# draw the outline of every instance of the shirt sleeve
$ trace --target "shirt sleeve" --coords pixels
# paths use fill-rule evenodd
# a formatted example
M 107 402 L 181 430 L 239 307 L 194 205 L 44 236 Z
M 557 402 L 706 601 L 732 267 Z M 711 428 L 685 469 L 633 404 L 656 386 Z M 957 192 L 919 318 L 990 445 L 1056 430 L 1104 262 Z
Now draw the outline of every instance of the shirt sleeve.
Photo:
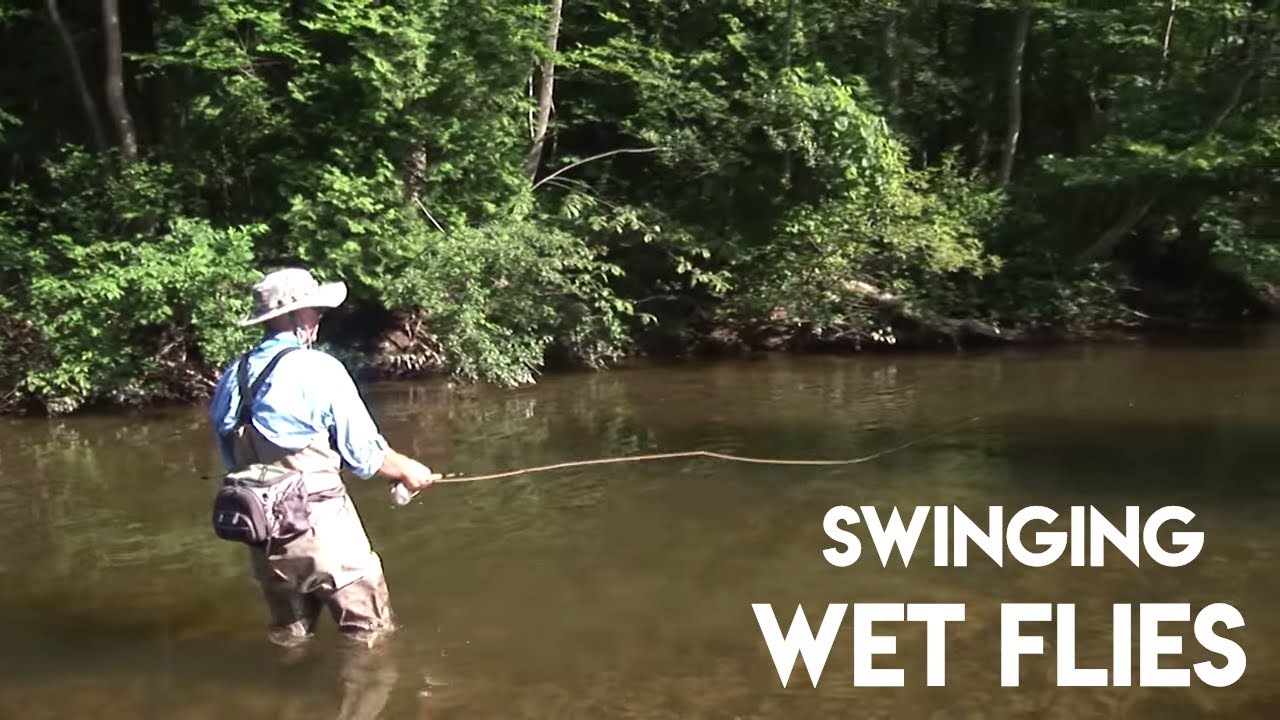
M 235 367 L 234 361 L 224 369 L 209 406 L 208 413 L 212 428 L 214 439 L 224 469 L 230 470 L 233 465 L 233 459 L 229 444 L 221 434 L 226 431 L 232 403 L 238 401 L 235 385 L 231 380 L 232 371 Z
M 345 464 L 358 476 L 365 479 L 372 477 L 383 465 L 389 446 L 370 414 L 351 376 L 338 360 L 325 355 L 325 363 L 330 368 L 326 375 L 330 380 L 331 396 L 328 423 L 334 443 Z

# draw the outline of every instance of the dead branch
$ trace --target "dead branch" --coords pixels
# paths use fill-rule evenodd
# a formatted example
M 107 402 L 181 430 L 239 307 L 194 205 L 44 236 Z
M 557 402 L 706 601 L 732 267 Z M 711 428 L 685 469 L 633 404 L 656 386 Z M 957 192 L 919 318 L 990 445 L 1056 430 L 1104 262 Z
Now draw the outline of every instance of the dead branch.
M 631 148 L 617 149 L 605 152 L 585 158 L 560 169 L 536 182 L 532 187 L 535 189 L 562 174 L 574 168 L 593 161 L 620 154 L 629 153 L 646 153 L 658 151 L 664 148 L 660 147 L 652 148 Z

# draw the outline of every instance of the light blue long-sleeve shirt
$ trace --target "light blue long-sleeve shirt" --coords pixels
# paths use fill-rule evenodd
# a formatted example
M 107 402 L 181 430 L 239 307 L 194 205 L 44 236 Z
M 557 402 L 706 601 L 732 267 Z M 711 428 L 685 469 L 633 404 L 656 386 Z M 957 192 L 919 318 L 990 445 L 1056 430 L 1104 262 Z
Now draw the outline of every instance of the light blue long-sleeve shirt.
M 304 348 L 281 358 L 254 402 L 251 422 L 269 441 L 287 450 L 300 450 L 322 439 L 338 451 L 347 467 L 361 478 L 369 478 L 382 466 L 389 446 L 377 427 L 346 368 L 335 358 L 319 350 Z M 229 470 L 233 467 L 230 444 L 222 438 L 235 427 L 239 408 L 238 357 L 225 368 L 213 395 L 209 412 L 223 464 Z M 301 347 L 301 343 L 287 330 L 267 338 L 250 352 L 249 381 L 250 386 L 273 356 L 288 346 Z

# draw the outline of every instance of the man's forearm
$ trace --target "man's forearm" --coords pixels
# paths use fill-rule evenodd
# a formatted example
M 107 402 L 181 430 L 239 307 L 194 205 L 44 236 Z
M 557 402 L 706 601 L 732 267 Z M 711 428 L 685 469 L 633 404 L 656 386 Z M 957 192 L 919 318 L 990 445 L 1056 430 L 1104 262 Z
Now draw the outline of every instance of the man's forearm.
M 378 473 L 394 481 L 399 482 L 413 489 L 419 489 L 426 486 L 430 481 L 436 477 L 425 465 L 392 449 L 388 449 L 381 467 Z
M 382 466 L 378 469 L 378 474 L 395 481 L 404 481 L 408 476 L 408 462 L 409 458 L 392 449 L 387 449 Z

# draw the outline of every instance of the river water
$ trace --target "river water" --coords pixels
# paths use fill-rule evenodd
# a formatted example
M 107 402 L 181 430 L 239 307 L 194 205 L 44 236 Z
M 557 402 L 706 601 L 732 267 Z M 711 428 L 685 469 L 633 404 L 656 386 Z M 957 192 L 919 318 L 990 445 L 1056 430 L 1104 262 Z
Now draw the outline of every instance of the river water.
M 264 718 L 369 717 L 380 707 L 384 718 L 1280 718 L 1280 622 L 1272 609 L 1280 590 L 1276 521 L 1280 514 L 1280 342 L 1266 338 L 1208 344 L 1144 344 L 982 354 L 772 358 L 553 376 L 528 389 L 454 388 L 443 382 L 382 384 L 364 392 L 389 441 L 440 470 L 475 475 L 570 460 L 699 449 L 759 457 L 841 460 L 951 430 L 867 463 L 838 466 L 760 465 L 696 458 L 566 469 L 499 480 L 439 485 L 404 508 L 391 508 L 382 482 L 348 482 L 386 567 L 401 631 L 378 652 L 344 650 L 328 619 L 310 651 L 285 657 L 266 644 L 264 611 L 239 547 L 215 539 L 207 521 L 217 462 L 200 407 L 123 415 L 1 421 L 0 446 L 0 718 Z M 864 544 L 858 563 L 837 568 L 825 560 L 824 514 L 838 504 L 910 514 L 916 506 L 956 506 L 983 525 L 989 507 L 1047 506 L 1062 515 L 1052 529 L 1065 529 L 1071 506 L 1093 506 L 1122 528 L 1125 506 L 1138 506 L 1144 519 L 1160 506 L 1181 505 L 1196 513 L 1190 529 L 1204 533 L 1203 551 L 1186 567 L 1162 567 L 1144 552 L 1137 567 L 1108 545 L 1105 567 L 1023 566 L 1005 553 L 1003 568 L 971 545 L 967 567 L 935 567 L 932 524 L 926 526 L 910 564 L 880 564 L 864 523 L 848 527 Z M 1191 619 L 1206 605 L 1225 602 L 1241 612 L 1245 627 L 1215 630 L 1238 644 L 1248 660 L 1244 675 L 1231 687 L 1211 687 L 1192 672 L 1189 687 L 1139 687 L 1139 618 L 1134 610 L 1131 687 L 1058 687 L 1054 623 L 1028 623 L 1022 632 L 1045 637 L 1046 654 L 1022 656 L 1020 687 L 1001 687 L 1001 603 L 1073 603 L 1077 619 L 1073 644 L 1080 666 L 1110 668 L 1113 644 L 1112 605 L 1187 602 Z M 857 603 L 963 603 L 966 621 L 946 626 L 944 687 L 926 687 L 924 623 L 876 623 L 874 632 L 896 638 L 897 655 L 876 655 L 874 667 L 904 669 L 905 688 L 859 686 L 851 619 Z M 815 628 L 830 602 L 850 605 L 815 689 L 801 659 L 783 688 L 751 604 L 771 603 L 785 632 L 799 603 Z M 1163 669 L 1225 659 L 1203 648 L 1186 621 L 1159 626 L 1182 643 L 1158 661 Z

